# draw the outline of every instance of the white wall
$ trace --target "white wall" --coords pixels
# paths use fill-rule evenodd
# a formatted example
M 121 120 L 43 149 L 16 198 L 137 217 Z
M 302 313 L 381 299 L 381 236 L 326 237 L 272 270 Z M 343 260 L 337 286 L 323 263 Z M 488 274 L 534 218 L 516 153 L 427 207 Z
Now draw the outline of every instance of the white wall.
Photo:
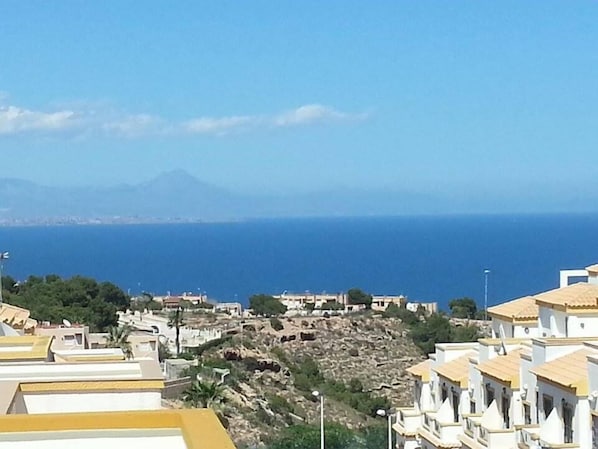
M 500 327 L 502 324 L 506 338 L 531 338 L 539 335 L 538 322 L 530 323 L 519 323 L 493 318 L 492 321 L 492 338 L 500 338 Z
M 483 408 L 482 404 L 483 400 L 482 391 L 482 380 L 480 371 L 477 368 L 477 363 L 475 364 L 470 362 L 469 369 L 468 384 L 468 388 L 471 393 L 468 396 L 468 410 L 466 413 L 470 414 L 469 407 L 469 402 L 472 398 L 476 404 L 476 413 L 482 413 Z
M 583 448 L 587 448 L 591 447 L 591 427 L 589 406 L 587 398 L 577 398 L 574 394 L 554 386 L 538 380 L 538 390 L 539 394 L 540 408 L 542 407 L 543 397 L 544 394 L 552 396 L 554 406 L 557 410 L 562 421 L 562 400 L 572 405 L 574 410 L 573 423 L 573 441 L 578 444 Z M 541 436 L 542 439 L 551 443 L 562 443 L 564 440 L 564 434 L 556 431 L 551 434 L 549 428 L 547 433 Z M 544 412 L 541 408 L 539 415 L 541 424 L 545 421 L 550 411 Z
M 422 382 L 416 379 L 414 386 L 414 396 L 419 389 L 419 397 L 417 396 L 414 397 L 414 406 L 418 407 L 422 411 L 434 411 L 434 403 L 430 386 L 430 382 Z M 417 384 L 419 388 L 415 388 Z
M 55 434 L 53 439 L 50 432 L 31 432 L 26 434 L 22 439 L 15 441 L 3 441 L 4 438 L 13 438 L 18 434 L 12 434 L 6 433 L 0 434 L 0 449 L 54 449 L 58 448 L 63 449 L 101 449 L 112 448 L 116 449 L 127 448 L 132 449 L 136 448 L 151 449 L 186 449 L 187 445 L 181 435 L 166 435 L 126 437 L 114 435 L 115 436 L 83 436 L 80 431 L 77 436 L 74 432 L 67 432 L 75 434 L 71 438 L 57 435 Z
M 569 314 L 568 319 L 567 328 L 568 332 L 567 337 L 591 337 L 598 336 L 598 315 L 573 315 Z
M 539 309 L 539 316 L 538 321 L 539 329 L 538 331 L 539 337 L 551 337 L 551 327 L 550 323 L 551 323 L 552 310 L 548 308 L 540 306 Z
M 503 388 L 505 388 L 505 394 L 510 398 L 509 407 L 509 423 L 508 427 L 511 428 L 515 425 L 523 424 L 523 413 L 521 395 L 519 389 L 513 389 L 506 387 L 502 384 L 488 377 L 482 377 L 482 388 L 484 392 L 487 384 L 489 384 L 489 387 L 494 389 L 495 395 L 495 399 L 499 412 L 502 417 L 502 404 Z M 482 407 L 481 412 L 485 411 L 487 408 L 484 395 L 480 394 Z
M 161 409 L 161 393 L 150 391 L 145 392 L 135 391 L 133 392 L 101 392 L 87 393 L 83 392 L 69 393 L 18 393 L 17 397 L 22 394 L 28 414 L 57 413 L 113 411 L 148 410 L 156 410 Z
M 523 393 L 525 397 L 522 397 L 522 402 L 524 401 L 530 404 L 530 412 L 532 424 L 537 424 L 536 415 L 536 376 L 529 371 L 532 367 L 532 361 L 528 360 L 525 358 L 521 358 L 520 365 L 520 387 L 521 385 L 520 397 Z

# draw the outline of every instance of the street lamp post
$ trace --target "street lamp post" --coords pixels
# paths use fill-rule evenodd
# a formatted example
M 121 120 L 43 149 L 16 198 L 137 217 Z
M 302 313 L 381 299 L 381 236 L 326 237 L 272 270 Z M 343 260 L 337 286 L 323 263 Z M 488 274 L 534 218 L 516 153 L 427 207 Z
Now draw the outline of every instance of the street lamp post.
M 322 394 L 318 391 L 314 391 L 313 390 L 312 395 L 317 398 L 319 397 L 320 399 L 320 449 L 324 449 L 325 447 L 324 430 L 324 395 Z
M 490 272 L 490 270 L 485 268 L 484 273 L 485 280 L 484 289 L 484 317 L 486 322 L 488 319 L 487 311 L 488 307 L 487 303 L 488 301 L 488 276 Z
M 393 412 L 394 411 L 390 410 L 379 409 L 376 413 L 380 416 L 386 416 L 388 420 L 388 438 L 387 436 L 388 449 L 393 449 L 392 444 L 392 416 Z
M 9 253 L 7 252 L 0 252 L 0 305 L 3 301 L 2 294 L 2 277 L 3 261 L 8 259 L 9 257 Z

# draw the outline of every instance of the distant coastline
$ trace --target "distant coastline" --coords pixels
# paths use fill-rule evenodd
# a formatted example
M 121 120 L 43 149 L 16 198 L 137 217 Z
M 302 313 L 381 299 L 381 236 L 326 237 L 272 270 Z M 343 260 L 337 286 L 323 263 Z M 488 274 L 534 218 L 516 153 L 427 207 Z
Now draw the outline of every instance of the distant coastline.
M 0 218 L 0 228 L 19 227 L 73 226 L 142 225 L 191 224 L 222 224 L 256 222 L 299 222 L 303 221 L 366 220 L 407 219 L 461 219 L 466 218 L 479 219 L 488 218 L 492 219 L 501 218 L 511 219 L 560 218 L 598 217 L 598 211 L 577 212 L 534 212 L 524 213 L 516 212 L 510 213 L 506 212 L 486 213 L 445 213 L 441 212 L 433 214 L 399 214 L 391 215 L 385 214 L 363 215 L 315 215 L 297 216 L 293 215 L 285 216 L 266 216 L 212 219 L 176 217 L 149 217 L 127 216 L 85 217 L 73 216 L 57 217 L 21 218 Z

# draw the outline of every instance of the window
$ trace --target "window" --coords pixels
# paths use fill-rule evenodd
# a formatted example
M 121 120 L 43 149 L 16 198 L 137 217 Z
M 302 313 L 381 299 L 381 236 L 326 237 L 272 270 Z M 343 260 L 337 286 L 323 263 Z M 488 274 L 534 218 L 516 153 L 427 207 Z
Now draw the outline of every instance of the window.
M 510 402 L 510 398 L 507 394 L 503 394 L 501 398 L 501 408 L 503 419 L 503 424 L 505 429 L 509 428 L 510 423 L 509 414 Z
M 495 397 L 495 392 L 493 388 L 491 388 L 489 384 L 486 384 L 485 392 L 486 402 L 486 407 L 489 407 L 492 402 L 494 401 Z
M 73 335 L 64 335 L 63 338 L 64 344 L 67 345 L 75 345 L 75 336 Z
M 476 412 L 476 404 L 474 400 L 470 400 L 470 414 L 475 414 Z
M 81 333 L 77 333 L 76 335 L 75 333 L 75 338 L 78 345 L 82 345 L 83 343 L 83 335 Z
M 573 409 L 571 404 L 563 402 L 562 409 L 563 420 L 564 430 L 564 443 L 573 443 L 573 429 L 572 425 L 573 419 Z
M 544 419 L 546 419 L 549 415 L 554 407 L 553 401 L 553 397 L 548 395 L 543 395 L 543 407 Z
M 530 404 L 526 403 L 523 404 L 524 420 L 524 424 L 529 425 L 531 424 L 531 409 Z
M 445 384 L 444 383 L 441 389 L 441 402 L 444 403 L 448 396 L 448 392 L 447 388 Z
M 538 390 L 536 390 L 535 395 L 535 416 L 536 422 L 538 425 L 539 421 L 539 394 Z
M 459 423 L 459 395 L 454 390 L 452 393 L 453 419 L 454 418 L 453 422 L 457 423 L 458 421 Z

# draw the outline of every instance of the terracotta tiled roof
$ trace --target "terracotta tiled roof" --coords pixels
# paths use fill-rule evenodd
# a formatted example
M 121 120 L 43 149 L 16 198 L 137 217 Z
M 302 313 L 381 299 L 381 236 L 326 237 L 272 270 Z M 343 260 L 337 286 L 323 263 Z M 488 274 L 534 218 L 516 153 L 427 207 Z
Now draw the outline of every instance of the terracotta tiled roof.
M 575 390 L 577 395 L 584 395 L 588 394 L 588 383 L 587 356 L 597 352 L 587 349 L 582 349 L 533 368 L 530 371 L 539 377 L 555 383 L 564 387 Z
M 487 375 L 509 385 L 510 387 L 515 389 L 519 388 L 520 378 L 520 356 L 521 350 L 510 351 L 507 355 L 497 356 L 489 360 L 478 365 L 477 368 L 483 375 Z
M 421 378 L 423 382 L 428 382 L 430 377 L 431 362 L 430 358 L 426 360 L 408 368 L 406 371 L 414 376 Z
M 530 296 L 526 296 L 518 299 L 513 300 L 488 308 L 488 313 L 491 315 L 497 315 L 501 317 L 508 318 L 514 321 L 524 321 L 535 320 L 538 318 L 539 308 L 534 297 Z
M 0 306 L 0 321 L 4 322 L 12 327 L 17 329 L 21 329 L 26 326 L 27 322 L 29 318 L 30 314 L 29 310 L 25 309 L 5 303 L 1 303 Z
M 465 386 L 468 380 L 469 366 L 469 358 L 476 353 L 472 351 L 464 355 L 453 360 L 433 368 L 435 372 L 453 382 L 457 383 L 461 386 Z
M 568 286 L 548 291 L 547 292 L 534 295 L 537 301 L 548 304 L 574 308 L 598 308 L 598 285 L 586 283 L 577 283 Z
M 598 273 L 598 264 L 594 264 L 585 268 L 586 271 L 593 273 Z

